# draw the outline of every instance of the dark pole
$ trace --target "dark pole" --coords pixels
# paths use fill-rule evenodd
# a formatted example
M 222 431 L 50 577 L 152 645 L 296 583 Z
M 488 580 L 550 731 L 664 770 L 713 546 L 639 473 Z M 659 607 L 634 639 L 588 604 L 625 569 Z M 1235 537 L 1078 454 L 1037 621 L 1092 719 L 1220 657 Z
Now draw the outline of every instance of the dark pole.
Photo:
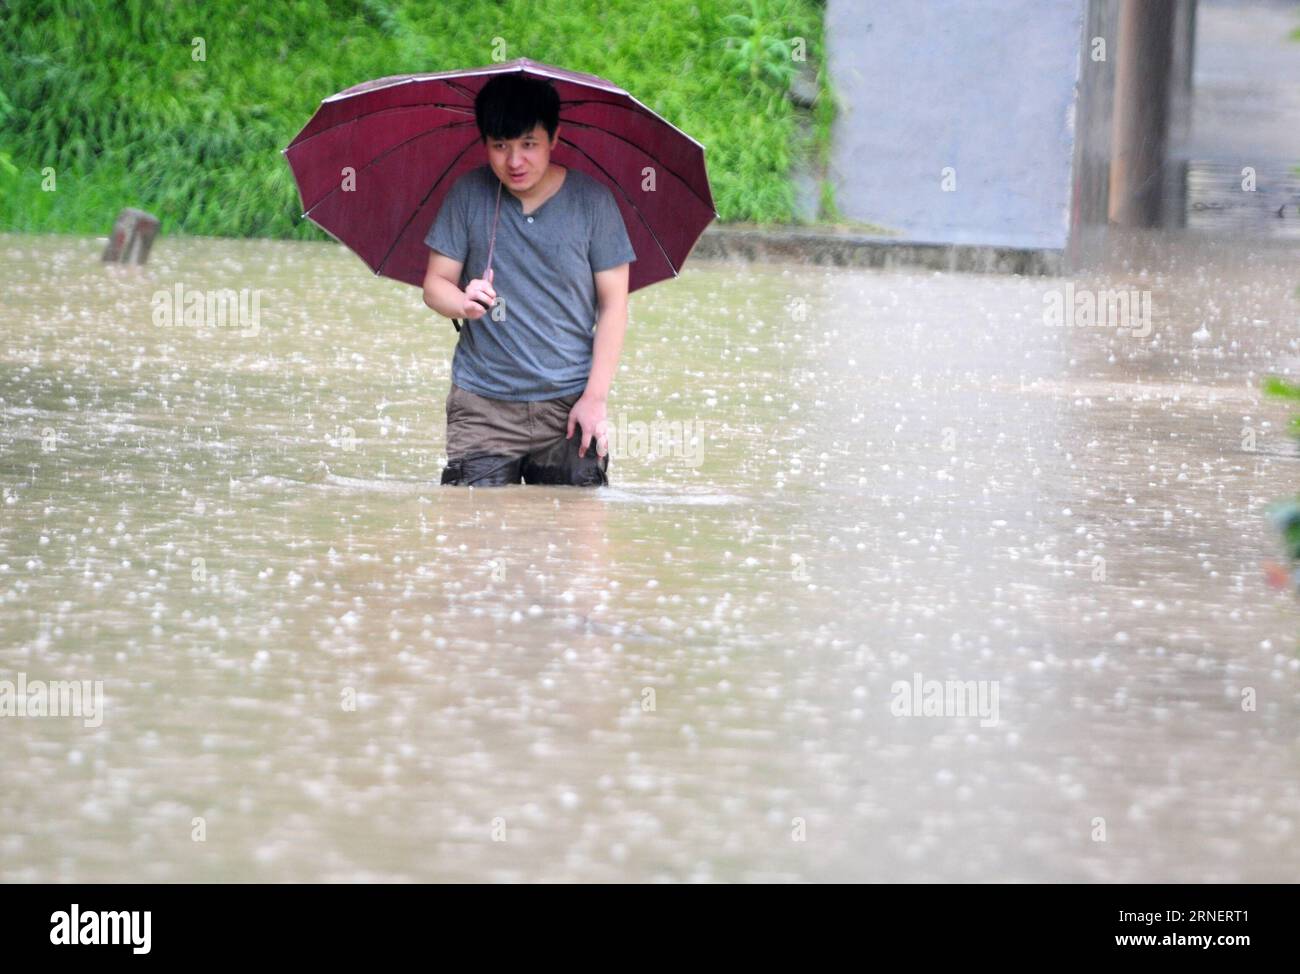
M 1109 222 L 1122 226 L 1151 227 L 1159 225 L 1164 184 L 1163 172 L 1169 128 L 1169 97 L 1177 0 L 1120 0 L 1114 107 L 1114 121 L 1109 193 Z

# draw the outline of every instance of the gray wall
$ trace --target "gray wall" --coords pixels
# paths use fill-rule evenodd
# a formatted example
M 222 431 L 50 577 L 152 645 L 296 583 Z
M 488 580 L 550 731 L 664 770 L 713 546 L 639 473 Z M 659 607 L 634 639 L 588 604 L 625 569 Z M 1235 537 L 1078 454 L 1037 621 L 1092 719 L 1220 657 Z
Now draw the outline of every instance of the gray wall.
M 1087 0 L 829 0 L 826 28 L 829 70 L 842 106 L 834 134 L 831 173 L 841 211 L 849 218 L 885 225 L 909 240 L 1063 249 L 1069 237 L 1076 91 Z M 956 192 L 942 191 L 942 169 L 956 169 Z

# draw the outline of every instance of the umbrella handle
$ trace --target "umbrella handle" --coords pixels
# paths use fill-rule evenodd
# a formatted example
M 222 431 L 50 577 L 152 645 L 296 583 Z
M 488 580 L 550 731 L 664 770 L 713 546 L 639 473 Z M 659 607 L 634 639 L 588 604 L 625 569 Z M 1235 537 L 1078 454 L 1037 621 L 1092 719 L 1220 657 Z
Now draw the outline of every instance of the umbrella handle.
M 503 184 L 498 180 L 498 191 L 496 201 L 496 205 L 490 236 L 489 252 L 487 260 L 487 264 L 481 278 L 486 279 L 491 269 L 494 250 L 495 234 L 499 216 L 500 195 Z M 457 319 L 453 318 L 452 321 L 455 328 L 458 333 L 462 330 L 462 323 Z
M 492 261 L 494 249 L 496 227 L 498 222 L 501 191 L 503 185 L 498 179 L 498 191 L 496 201 L 496 206 L 490 235 L 489 254 L 488 252 L 487 264 L 482 276 L 485 280 L 492 266 Z

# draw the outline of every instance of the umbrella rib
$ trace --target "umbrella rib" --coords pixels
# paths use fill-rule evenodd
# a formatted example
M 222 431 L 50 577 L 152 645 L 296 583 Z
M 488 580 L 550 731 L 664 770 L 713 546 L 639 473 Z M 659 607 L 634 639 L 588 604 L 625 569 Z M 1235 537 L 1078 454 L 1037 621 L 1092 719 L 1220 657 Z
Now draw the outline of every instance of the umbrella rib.
M 623 101 L 608 101 L 600 99 L 576 98 L 561 102 L 562 109 L 566 106 L 596 105 L 606 107 L 614 108 L 636 114 L 655 124 L 669 127 L 703 150 L 704 147 L 693 138 L 667 120 L 648 109 L 629 94 L 628 97 L 635 104 L 629 104 Z
M 334 131 L 338 128 L 365 118 L 377 117 L 390 112 L 395 112 L 415 108 L 427 109 L 432 108 L 446 109 L 461 112 L 468 115 L 472 114 L 472 110 L 464 106 L 447 103 L 420 102 L 407 105 L 390 106 L 387 108 L 365 113 L 336 123 L 290 145 L 285 151 L 303 145 L 320 136 Z
M 394 238 L 392 243 L 374 271 L 376 275 L 381 274 L 384 266 L 418 213 L 422 211 L 429 198 L 448 173 L 453 170 L 462 157 L 474 146 L 475 142 L 471 141 L 458 153 L 452 161 L 432 184 L 427 192 L 414 209 Z
M 705 202 L 691 186 L 689 182 L 674 169 L 663 164 L 657 156 L 637 143 L 607 129 L 586 123 L 570 120 L 560 119 L 566 125 L 591 131 L 618 139 L 627 145 L 631 146 L 651 160 L 661 169 L 676 178 L 691 194 L 711 211 L 715 208 Z M 568 139 L 561 139 L 568 144 L 573 145 Z
M 450 129 L 467 125 L 467 122 L 459 122 L 421 132 L 390 147 L 386 150 L 372 158 L 357 170 L 358 175 L 390 154 L 408 145 L 413 142 L 437 133 L 444 133 Z M 303 215 L 310 216 L 311 212 L 341 188 L 336 186 L 314 203 Z
M 595 168 L 599 169 L 622 194 L 652 238 L 659 249 L 665 261 L 673 272 L 674 276 L 678 276 L 678 271 L 659 239 L 657 235 L 635 203 L 613 176 L 584 150 L 566 139 L 560 139 L 588 159 Z
M 461 83 L 455 80 L 448 79 L 444 83 L 459 92 L 473 103 L 476 94 Z

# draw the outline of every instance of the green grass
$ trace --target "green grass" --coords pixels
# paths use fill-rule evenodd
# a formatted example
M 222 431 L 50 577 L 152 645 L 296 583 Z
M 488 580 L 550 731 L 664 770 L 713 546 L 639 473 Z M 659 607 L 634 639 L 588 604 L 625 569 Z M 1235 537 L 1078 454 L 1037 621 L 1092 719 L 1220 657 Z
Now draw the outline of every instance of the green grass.
M 322 98 L 361 81 L 388 75 L 454 69 L 492 63 L 496 37 L 505 41 L 505 59 L 525 57 L 607 77 L 705 145 L 715 202 L 723 220 L 778 223 L 793 221 L 792 168 L 800 151 L 825 158 L 833 108 L 823 79 L 822 4 L 814 0 L 416 0 L 281 0 L 265 4 L 247 0 L 117 0 L 16 0 L 0 6 L 0 230 L 105 234 L 122 206 L 137 206 L 158 215 L 167 234 L 329 239 L 299 214 L 296 190 L 280 151 L 308 120 Z M 822 78 L 813 145 L 795 145 L 796 110 L 784 93 L 789 74 L 788 43 L 792 37 L 805 37 L 808 62 Z M 206 44 L 206 61 L 191 57 L 195 36 Z M 41 191 L 46 168 L 52 169 L 57 191 Z

